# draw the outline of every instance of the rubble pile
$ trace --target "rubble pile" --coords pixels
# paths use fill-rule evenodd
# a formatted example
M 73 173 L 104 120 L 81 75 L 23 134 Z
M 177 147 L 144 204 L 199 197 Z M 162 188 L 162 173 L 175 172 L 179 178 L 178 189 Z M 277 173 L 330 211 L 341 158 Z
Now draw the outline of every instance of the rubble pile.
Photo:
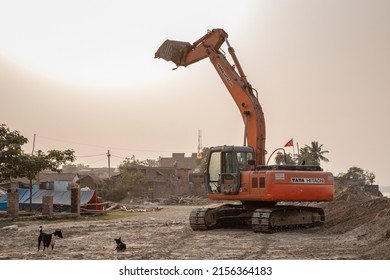
M 182 205 L 180 204 L 189 205 L 197 205 L 208 204 L 211 202 L 208 199 L 203 197 L 191 195 L 175 195 L 177 196 L 172 196 L 168 198 L 163 201 L 163 204 L 168 205 Z
M 321 207 L 325 210 L 326 220 L 323 230 L 331 234 L 339 234 L 344 236 L 348 236 L 355 241 L 354 246 L 363 246 L 370 245 L 370 250 L 362 252 L 362 258 L 369 258 L 370 254 L 381 255 L 385 259 L 390 259 L 390 198 L 384 197 L 372 197 L 362 192 L 359 188 L 348 186 L 336 186 L 335 197 L 332 202 L 324 203 Z

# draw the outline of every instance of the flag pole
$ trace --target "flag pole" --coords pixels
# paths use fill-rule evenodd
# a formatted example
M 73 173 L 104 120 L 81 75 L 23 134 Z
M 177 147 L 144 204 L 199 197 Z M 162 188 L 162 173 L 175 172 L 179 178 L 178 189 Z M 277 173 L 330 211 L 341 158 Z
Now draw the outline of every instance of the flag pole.
M 292 145 L 293 147 L 293 156 L 295 156 L 295 150 L 294 145 Z M 293 141 L 293 138 L 291 138 L 292 140 Z M 295 142 L 293 142 L 293 143 L 294 143 Z

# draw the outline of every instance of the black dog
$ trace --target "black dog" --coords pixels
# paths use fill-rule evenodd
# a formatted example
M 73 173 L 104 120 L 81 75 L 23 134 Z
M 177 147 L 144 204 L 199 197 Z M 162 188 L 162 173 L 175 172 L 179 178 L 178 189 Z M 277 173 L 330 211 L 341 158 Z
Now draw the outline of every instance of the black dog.
M 55 241 L 55 239 L 59 238 L 63 238 L 63 236 L 61 230 L 58 229 L 54 231 L 55 232 L 49 234 L 42 231 L 42 226 L 40 226 L 40 233 L 38 239 L 38 252 L 40 249 L 41 242 L 43 242 L 43 251 L 50 246 L 51 246 L 52 251 L 54 249 Z
M 119 239 L 113 239 L 115 240 L 117 245 L 116 244 L 116 249 L 114 249 L 118 251 L 122 251 L 126 250 L 126 244 L 121 241 L 121 237 L 117 238 Z

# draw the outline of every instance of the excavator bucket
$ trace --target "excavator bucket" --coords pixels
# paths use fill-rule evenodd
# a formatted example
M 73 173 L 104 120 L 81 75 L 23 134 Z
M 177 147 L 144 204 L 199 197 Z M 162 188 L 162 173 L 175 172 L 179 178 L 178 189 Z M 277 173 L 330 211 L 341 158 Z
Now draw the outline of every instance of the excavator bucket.
M 159 48 L 155 54 L 155 58 L 161 58 L 165 60 L 174 62 L 175 63 L 177 67 L 182 66 L 183 66 L 182 62 L 183 62 L 188 52 L 192 49 L 192 45 L 188 42 L 175 41 L 171 40 L 166 40 Z

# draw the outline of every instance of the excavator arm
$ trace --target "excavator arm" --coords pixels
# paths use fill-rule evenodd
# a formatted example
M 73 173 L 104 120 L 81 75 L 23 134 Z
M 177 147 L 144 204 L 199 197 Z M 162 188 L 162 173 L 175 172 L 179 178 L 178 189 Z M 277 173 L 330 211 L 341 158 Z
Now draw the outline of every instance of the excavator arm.
M 213 29 L 205 35 L 192 44 L 186 42 L 167 40 L 162 44 L 155 54 L 155 58 L 161 58 L 175 63 L 177 67 L 190 65 L 208 57 L 234 100 L 240 111 L 245 125 L 244 140 L 244 146 L 248 145 L 254 149 L 256 157 L 256 164 L 265 165 L 265 137 L 266 133 L 264 116 L 263 111 L 257 97 L 253 94 L 253 88 L 247 80 L 238 60 L 234 50 L 227 41 L 228 34 L 222 29 Z M 222 44 L 226 42 L 229 53 L 233 60 L 234 66 L 227 60 L 225 55 L 221 48 Z
M 205 173 L 205 184 L 208 194 L 208 198 L 214 200 L 240 200 L 242 204 L 224 204 L 216 206 L 197 208 L 192 211 L 189 218 L 190 225 L 193 230 L 208 230 L 216 227 L 236 225 L 241 226 L 250 224 L 255 232 L 264 232 L 268 233 L 300 227 L 309 227 L 323 224 L 325 217 L 323 209 L 315 207 L 288 205 L 277 205 L 278 202 L 305 201 L 328 201 L 333 199 L 334 187 L 333 175 L 329 172 L 323 172 L 319 166 L 278 166 L 265 166 L 265 123 L 262 109 L 253 88 L 247 80 L 233 49 L 227 41 L 228 34 L 223 29 L 214 29 L 192 44 L 185 42 L 166 40 L 156 52 L 155 57 L 174 62 L 177 67 L 186 66 L 208 57 L 234 100 L 241 113 L 245 125 L 244 144 L 250 147 L 220 146 L 211 148 L 208 157 Z M 241 163 L 249 163 L 247 155 L 252 155 L 254 150 L 257 165 L 255 170 L 250 170 L 247 165 L 243 167 Z M 234 66 L 229 62 L 221 48 L 223 43 L 227 44 L 229 54 L 234 62 Z

